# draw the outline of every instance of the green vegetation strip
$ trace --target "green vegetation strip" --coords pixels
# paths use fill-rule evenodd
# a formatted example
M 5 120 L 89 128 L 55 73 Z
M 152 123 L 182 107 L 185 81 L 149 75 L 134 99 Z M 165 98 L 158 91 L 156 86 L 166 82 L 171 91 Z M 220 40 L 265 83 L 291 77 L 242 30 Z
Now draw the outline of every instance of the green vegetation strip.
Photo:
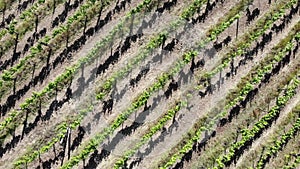
M 39 155 L 49 151 L 53 146 L 53 145 L 61 140 L 65 135 L 67 131 L 67 128 L 69 127 L 72 129 L 76 129 L 76 128 L 80 123 L 80 121 L 73 121 L 73 123 L 69 126 L 66 124 L 68 123 L 63 123 L 57 126 L 56 127 L 56 131 L 58 131 L 55 137 L 52 138 L 50 142 L 47 142 L 47 144 L 42 146 L 39 150 L 33 150 L 31 149 L 29 153 L 26 153 L 26 155 L 22 156 L 15 161 L 14 164 L 14 168 L 24 168 L 24 165 L 28 165 L 28 164 L 36 159 Z M 93 110 L 93 108 L 94 107 L 90 106 L 88 108 L 80 110 L 79 112 L 79 116 L 82 118 L 89 112 Z
M 166 31 L 159 34 L 159 35 L 151 39 L 151 40 L 143 50 L 143 52 L 142 52 L 128 63 L 125 68 L 118 71 L 113 74 L 105 83 L 105 84 L 98 89 L 96 90 L 97 96 L 96 95 L 97 100 L 101 100 L 102 99 L 108 94 L 112 87 L 113 83 L 116 83 L 117 78 L 121 78 L 122 77 L 126 74 L 130 72 L 133 68 L 145 58 L 156 48 L 160 46 L 168 34 Z
M 6 11 L 8 11 L 11 7 L 14 2 L 16 2 L 16 0 L 1 0 L 0 3 L 0 11 L 2 14 L 4 10 L 6 7 Z
M 292 163 L 290 163 L 284 166 L 283 169 L 293 169 L 297 168 L 300 164 L 300 155 L 298 154 L 294 162 Z
M 15 19 L 8 25 L 8 29 L 2 29 L 0 32 L 0 39 L 2 39 L 8 32 L 9 34 L 8 38 L 5 39 L 5 42 L 0 44 L 0 48 L 2 49 L 2 52 L 5 52 L 13 46 L 15 42 L 16 36 L 16 34 L 19 34 L 19 41 L 25 34 L 25 33 L 31 30 L 35 27 L 35 20 L 37 15 L 40 18 L 47 16 L 50 12 L 54 5 L 54 1 L 53 0 L 49 0 L 45 2 L 45 0 L 39 0 L 36 2 L 29 8 L 24 11 L 19 15 L 21 20 L 24 20 L 17 23 L 17 19 Z M 55 5 L 58 5 L 63 3 L 67 0 L 58 0 Z
M 251 73 L 246 76 L 242 78 L 242 83 L 239 83 L 238 86 L 237 90 L 232 93 L 236 93 L 238 95 L 233 95 L 227 99 L 230 100 L 234 100 L 228 104 L 226 105 L 222 114 L 219 114 L 220 117 L 222 117 L 226 114 L 228 110 L 238 103 L 238 102 L 243 100 L 248 93 L 254 88 L 256 84 L 259 84 L 266 73 L 270 72 L 275 65 L 284 57 L 286 52 L 291 51 L 293 45 L 292 41 L 294 37 L 295 39 L 299 38 L 300 22 L 298 22 L 288 36 L 278 44 L 272 49 L 272 52 L 268 57 L 264 58 L 264 59 L 263 63 L 259 65 L 252 69 Z M 251 34 L 254 34 L 258 32 L 256 32 L 251 32 Z M 258 29 L 259 31 L 260 33 L 260 29 Z M 243 41 L 246 42 L 247 44 L 247 41 Z M 242 90 L 239 89 L 242 88 Z
M 0 11 L 3 15 L 4 9 L 6 14 L 10 9 L 11 11 L 12 3 L 16 2 L 16 0 L 1 0 L 0 3 Z M 0 39 L 1 39 L 3 35 L 1 34 L 7 34 L 6 33 L 6 32 L 4 33 L 4 32 L 2 29 L 0 32 Z M 40 4 L 41 3 L 44 3 L 43 0 L 41 0 Z M 32 4 L 34 5 L 37 3 Z M 12 9 L 12 10 L 16 10 L 14 9 Z M 21 12 L 20 16 L 22 14 Z
M 36 63 L 36 69 L 42 66 L 44 62 L 46 62 L 47 55 L 45 55 L 49 49 L 49 47 L 43 48 L 41 43 L 49 44 L 52 50 L 52 54 L 57 50 L 61 48 L 68 35 L 69 39 L 74 35 L 84 26 L 84 22 L 86 17 L 88 22 L 92 20 L 97 14 L 99 9 L 102 7 L 103 9 L 109 5 L 111 0 L 105 0 L 103 1 L 90 1 L 80 6 L 79 10 L 76 11 L 72 16 L 68 18 L 67 23 L 58 27 L 54 29 L 52 33 L 52 37 L 48 36 L 47 35 L 38 42 L 37 45 L 30 48 L 30 54 L 20 60 L 18 64 L 8 70 L 4 70 L 2 76 L 1 74 L 2 79 L 0 81 L 0 98 L 2 98 L 5 93 L 12 89 L 13 81 L 14 77 L 19 77 L 17 80 L 17 85 L 23 81 L 23 80 L 27 80 L 29 75 L 32 71 L 32 62 Z
M 231 104 L 232 105 L 228 104 L 226 110 L 228 110 L 235 104 L 243 99 L 243 98 L 239 96 L 242 93 L 247 94 L 246 89 L 248 85 L 249 87 L 247 88 L 253 88 L 255 84 L 258 84 L 262 79 L 265 74 L 266 73 L 280 60 L 281 60 L 283 56 L 283 52 L 290 51 L 292 46 L 291 45 L 292 40 L 295 39 L 299 38 L 299 34 L 295 34 L 300 30 L 300 22 L 298 22 L 284 39 L 280 41 L 281 42 L 271 49 L 271 53 L 268 56 L 264 57 L 260 64 L 251 69 L 251 73 L 248 73 L 248 75 L 241 78 L 242 79 L 237 88 L 233 90 L 234 94 L 227 97 L 225 98 L 228 100 L 233 100 Z M 289 46 L 286 50 L 282 50 L 287 46 L 285 45 L 289 45 Z M 244 89 L 241 91 L 240 93 L 240 89 Z M 260 71 L 255 71 L 255 70 L 259 70 Z
M 265 136 L 260 136 L 264 138 L 264 139 L 260 141 L 260 144 L 248 151 L 248 153 L 242 158 L 246 160 L 241 161 L 240 165 L 235 168 L 249 168 L 250 165 L 255 162 L 257 158 L 261 158 L 260 154 L 265 153 L 264 149 L 270 145 L 274 144 L 274 142 L 285 134 L 286 129 L 290 129 L 294 123 L 296 123 L 299 118 L 297 113 L 299 110 L 300 106 L 299 101 L 296 106 L 294 106 L 292 110 L 287 113 L 284 117 L 282 117 L 279 123 L 277 121 L 276 126 L 276 127 L 272 129 L 272 131 Z M 279 80 L 285 79 L 283 80 L 284 82 L 286 77 L 291 80 L 289 77 L 291 76 L 284 76 L 279 78 L 281 79 Z M 270 93 L 264 93 L 264 95 L 272 95 L 272 91 L 270 89 Z M 245 112 L 244 111 L 242 116 L 244 116 L 252 113 Z M 295 71 L 299 70 L 292 68 L 293 74 L 292 72 L 293 75 Z M 239 126 L 239 128 L 243 128 L 247 126 L 245 125 L 241 125 L 243 126 Z M 278 96 L 274 96 L 272 99 L 276 100 L 275 99 L 279 96 L 276 94 Z M 231 140 L 227 142 L 231 143 L 229 142 L 234 142 L 234 138 Z M 284 87 L 279 90 L 284 91 Z M 254 123 L 254 119 L 250 122 Z M 285 86 L 289 83 L 284 83 Z M 256 107 L 260 107 L 256 104 L 255 105 Z M 267 104 L 262 107 L 267 107 Z M 279 85 L 283 84 L 280 82 L 281 84 L 277 84 L 275 85 Z M 271 98 L 267 100 L 271 101 Z M 235 132 L 237 132 L 238 133 L 239 132 L 235 130 Z M 300 65 L 298 64 L 297 64 L 298 67 Z M 282 168 L 280 167 L 278 166 L 278 168 Z M 249 123 L 249 121 L 246 122 Z M 250 111 L 253 109 L 249 110 Z
M 272 160 L 266 168 L 277 167 L 277 168 L 288 169 L 286 168 L 292 169 L 297 168 L 297 164 L 296 163 L 298 157 L 299 159 L 300 155 L 300 145 L 299 143 L 300 135 L 297 135 L 294 139 L 287 143 L 287 144 L 282 150 L 282 151 L 277 154 L 276 153 L 276 157 L 272 158 Z M 299 116 L 300 112 L 300 106 L 298 102 L 298 105 L 293 110 L 294 116 Z M 300 163 L 300 161 L 297 162 Z
M 297 121 L 288 132 L 282 135 L 280 139 L 276 139 L 274 143 L 274 145 L 268 147 L 264 154 L 260 159 L 257 165 L 257 168 L 259 169 L 264 168 L 264 165 L 267 160 L 268 159 L 273 155 L 274 155 L 282 149 L 284 145 L 286 145 L 289 140 L 293 138 L 296 133 L 299 132 L 300 126 L 300 118 L 298 118 Z M 300 110 L 299 108 L 299 110 L 295 110 L 299 112 Z
M 264 74 L 270 71 L 274 65 L 284 57 L 284 54 L 292 49 L 293 45 L 291 41 L 299 36 L 299 32 L 295 37 L 295 35 L 299 30 L 299 24 L 296 25 L 294 29 L 287 38 L 282 41 L 273 49 L 274 53 L 267 58 L 269 59 L 265 59 L 265 62 L 258 67 L 257 67 L 251 70 L 257 72 L 256 76 L 247 82 L 246 85 L 238 85 L 243 89 L 236 89 L 238 90 L 232 93 L 238 93 L 239 95 L 240 96 L 233 97 L 231 97 L 235 99 L 233 101 L 229 101 L 229 102 L 225 107 L 223 111 L 217 115 L 214 115 L 213 120 L 211 120 L 209 124 L 205 127 L 201 127 L 196 133 L 194 137 L 191 138 L 188 142 L 188 144 L 182 145 L 180 146 L 184 146 L 180 150 L 169 159 L 169 162 L 162 160 L 164 164 L 165 164 L 163 168 L 167 168 L 171 166 L 187 152 L 188 152 L 196 140 L 200 139 L 201 133 L 205 130 L 207 130 L 213 126 L 218 120 L 220 118 L 225 116 L 230 108 L 232 108 L 235 104 L 244 99 L 247 94 L 252 90 L 255 85 L 259 83 L 262 79 Z M 198 126 L 200 126 L 204 125 L 203 122 L 208 118 L 206 117 L 205 117 L 199 121 Z M 279 47 L 283 47 L 281 46 L 286 46 L 283 51 L 278 51 Z M 247 77 L 253 77 L 251 72 Z M 278 52 L 280 52 L 275 56 L 273 55 Z M 270 59 L 270 58 L 274 58 L 275 59 L 271 60 Z
M 268 114 L 264 115 L 258 122 L 256 122 L 253 128 L 249 130 L 250 129 L 242 129 L 242 139 L 239 141 L 231 145 L 229 149 L 229 153 L 225 155 L 220 156 L 217 160 L 216 158 L 217 166 L 213 168 L 215 168 L 215 169 L 219 168 L 223 168 L 225 167 L 225 163 L 231 161 L 231 159 L 240 148 L 247 142 L 255 137 L 255 135 L 261 132 L 267 128 L 274 118 L 275 117 L 279 115 L 281 108 L 285 107 L 285 106 L 290 99 L 296 94 L 296 89 L 298 88 L 300 81 L 297 79 L 300 74 L 299 74 L 292 80 L 291 84 L 287 87 L 287 90 L 284 95 L 278 98 L 275 106 L 274 106 L 269 110 Z
M 186 103 L 181 101 L 177 101 L 176 105 L 169 109 L 164 115 L 159 118 L 158 122 L 153 125 L 155 126 L 152 127 L 147 131 L 145 133 L 137 144 L 131 149 L 125 152 L 124 156 L 120 159 L 114 164 L 114 169 L 118 169 L 123 167 L 125 163 L 130 157 L 134 155 L 137 150 L 143 145 L 148 142 L 155 133 L 163 128 L 163 127 L 169 120 L 173 119 L 173 117 L 182 107 L 186 107 Z
M 246 95 L 251 91 L 255 88 L 254 87 L 260 83 L 266 73 L 271 73 L 272 70 L 276 65 L 279 61 L 281 61 L 287 52 L 291 51 L 294 46 L 293 40 L 300 36 L 299 29 L 300 31 L 300 22 L 298 22 L 298 23 L 288 36 L 277 45 L 273 48 L 272 53 L 267 57 L 264 60 L 261 64 L 253 68 L 251 72 L 244 78 L 243 79 L 247 82 L 245 83 L 243 82 L 238 86 L 242 88 L 239 92 L 235 92 L 233 93 L 238 93 L 238 95 L 234 96 L 232 101 L 228 104 L 225 107 L 223 113 L 219 114 L 218 118 L 219 117 L 222 117 L 235 105 L 239 102 L 245 99 Z M 278 47 L 282 47 L 283 48 L 278 48 Z
M 281 167 L 284 169 L 293 169 L 297 167 L 297 157 L 298 159 L 299 160 L 300 160 L 300 155 L 300 154 L 296 153 L 298 152 L 296 151 L 300 149 L 295 149 L 295 151 L 292 151 L 287 154 L 286 154 L 283 156 L 279 156 L 279 157 L 283 157 L 284 159 L 284 165 Z M 294 141 L 294 142 L 299 140 L 299 138 L 295 138 Z M 293 145 L 291 146 L 295 146 L 295 147 L 299 145 Z M 300 162 L 300 161 L 299 161 L 298 160 L 298 165 Z M 278 156 L 276 156 L 277 159 Z M 296 144 L 298 144 L 297 142 Z M 293 158 L 294 156 L 294 160 Z M 276 164 L 275 165 L 276 167 Z
M 258 39 L 266 30 L 270 29 L 274 22 L 275 22 L 285 15 L 286 10 L 290 9 L 293 5 L 297 3 L 297 0 L 293 0 L 286 2 L 287 1 L 282 1 L 277 4 L 276 5 L 271 11 L 264 15 L 265 17 L 259 19 L 253 29 L 248 31 L 241 39 L 238 43 L 236 47 L 231 49 L 231 51 L 227 54 L 225 56 L 222 60 L 222 64 L 216 64 L 218 65 L 214 70 L 210 72 L 205 74 L 204 77 L 208 78 L 212 78 L 215 75 L 222 70 L 227 67 L 232 59 L 238 56 L 240 56 L 246 53 L 248 48 L 251 47 L 252 42 Z

